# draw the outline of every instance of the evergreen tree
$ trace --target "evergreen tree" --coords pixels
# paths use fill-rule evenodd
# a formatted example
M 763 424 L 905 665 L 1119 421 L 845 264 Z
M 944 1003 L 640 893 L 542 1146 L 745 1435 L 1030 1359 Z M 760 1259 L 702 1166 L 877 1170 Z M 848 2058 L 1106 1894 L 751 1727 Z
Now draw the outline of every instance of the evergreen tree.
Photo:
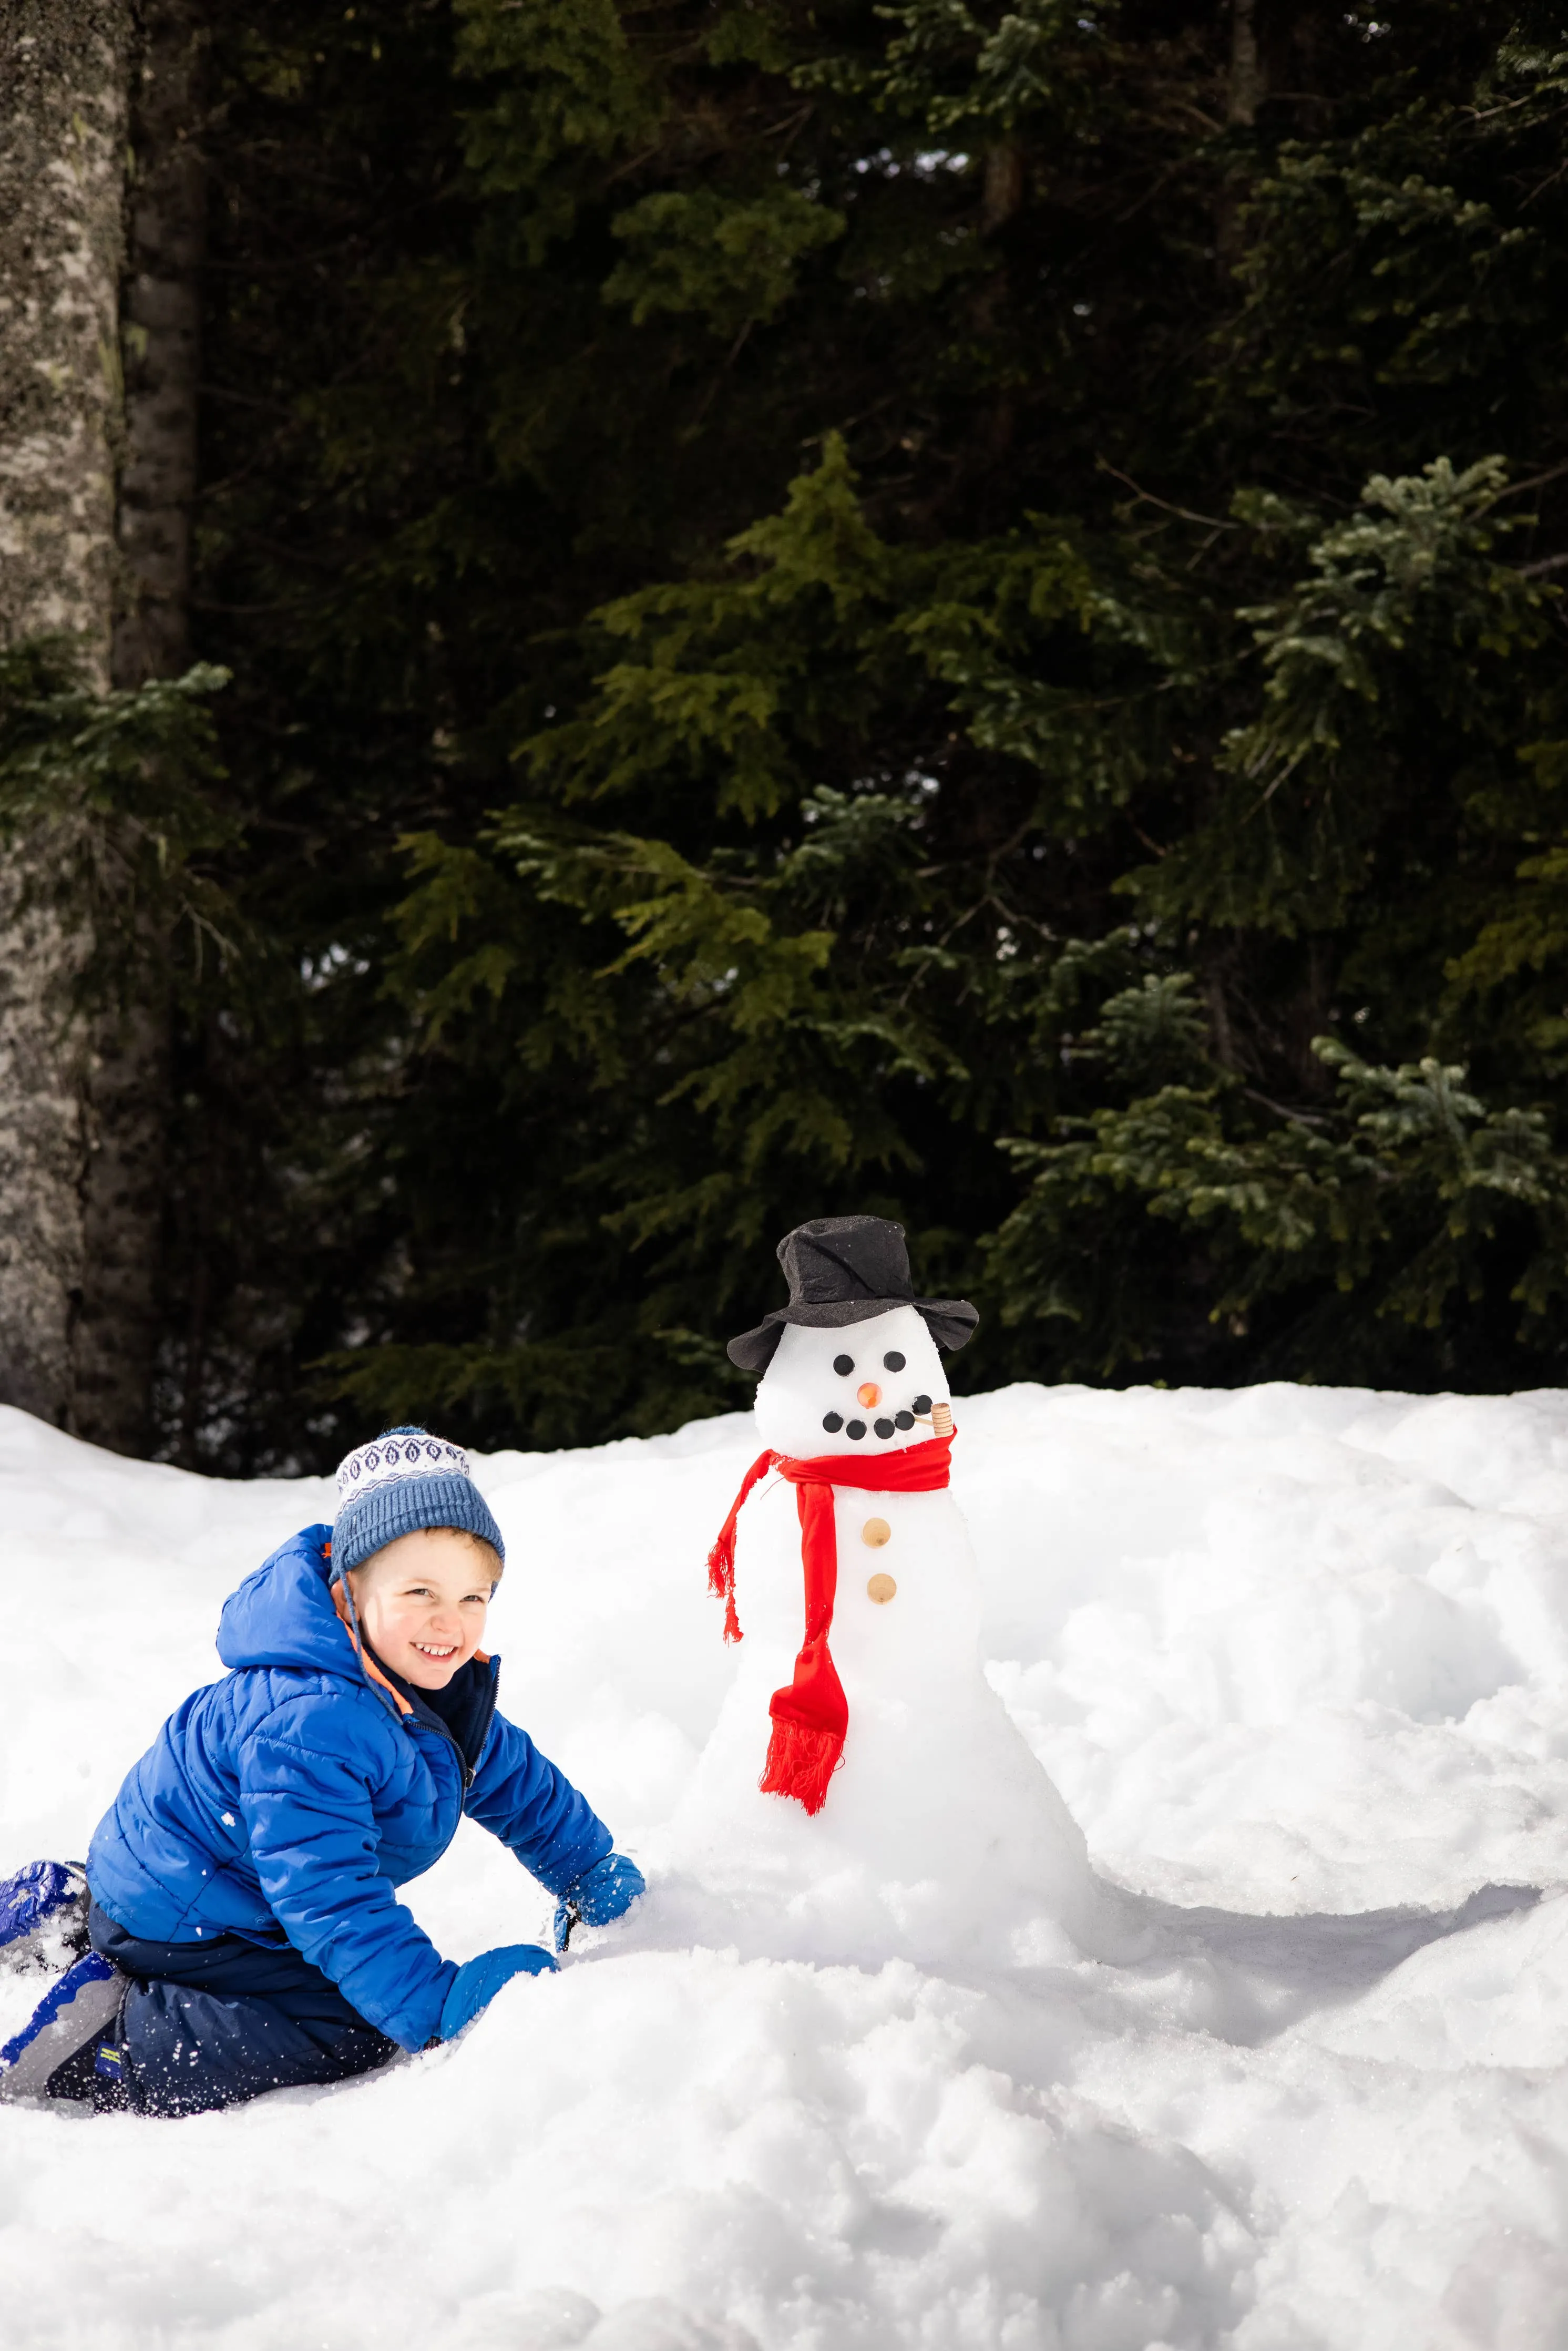
M 243 838 L 224 875 L 273 957 L 255 1011 L 214 1002 L 183 1043 L 177 1316 L 166 1343 L 170 1442 L 231 1467 L 329 1450 L 368 1412 L 457 1412 L 480 1439 L 554 1443 L 657 1426 L 743 1399 L 720 1341 L 772 1299 L 768 1245 L 800 1215 L 868 1206 L 905 1218 L 923 1280 L 977 1295 L 987 1319 L 964 1375 L 1242 1379 L 1266 1373 L 1487 1385 L 1560 1374 L 1563 891 L 1562 626 L 1564 37 L 1551 16 L 1430 0 L 1388 8 L 839 5 L 373 0 L 345 14 L 285 0 L 259 25 L 222 19 L 201 649 L 234 669 L 225 747 Z

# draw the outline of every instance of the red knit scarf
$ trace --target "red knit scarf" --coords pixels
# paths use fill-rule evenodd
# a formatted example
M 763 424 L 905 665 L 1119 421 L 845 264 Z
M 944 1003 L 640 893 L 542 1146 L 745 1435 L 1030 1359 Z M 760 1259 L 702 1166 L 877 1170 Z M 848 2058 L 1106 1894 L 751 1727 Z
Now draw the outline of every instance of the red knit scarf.
M 830 1780 L 841 1759 L 848 1724 L 848 1706 L 829 1648 L 838 1572 L 833 1487 L 875 1491 L 925 1492 L 947 1488 L 952 1438 L 934 1437 L 894 1453 L 864 1458 L 837 1456 L 798 1460 L 765 1450 L 748 1469 L 708 1558 L 710 1588 L 726 1602 L 725 1638 L 736 1642 L 742 1637 L 735 1603 L 735 1540 L 738 1512 L 758 1481 L 773 1468 L 796 1487 L 805 1584 L 805 1641 L 797 1656 L 792 1682 L 773 1694 L 769 1708 L 773 1725 L 761 1790 L 795 1798 L 813 1815 L 825 1802 Z

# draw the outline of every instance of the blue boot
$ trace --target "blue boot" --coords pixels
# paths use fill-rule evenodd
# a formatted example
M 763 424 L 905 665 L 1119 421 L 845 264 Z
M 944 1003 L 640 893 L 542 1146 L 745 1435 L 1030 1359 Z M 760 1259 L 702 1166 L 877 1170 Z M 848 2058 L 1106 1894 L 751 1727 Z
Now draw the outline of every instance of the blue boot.
M 80 1864 L 38 1860 L 0 1884 L 0 1969 L 16 1972 L 63 1969 L 87 1951 L 89 1893 L 85 1870 Z
M 51 2076 L 87 2051 L 116 2019 L 129 1980 L 107 1960 L 89 1949 L 52 1985 L 23 2029 L 0 2049 L 0 2102 L 56 2095 L 93 2096 L 90 2085 L 62 2085 L 59 2093 L 50 2092 Z M 88 2070 L 98 2072 L 96 2055 Z

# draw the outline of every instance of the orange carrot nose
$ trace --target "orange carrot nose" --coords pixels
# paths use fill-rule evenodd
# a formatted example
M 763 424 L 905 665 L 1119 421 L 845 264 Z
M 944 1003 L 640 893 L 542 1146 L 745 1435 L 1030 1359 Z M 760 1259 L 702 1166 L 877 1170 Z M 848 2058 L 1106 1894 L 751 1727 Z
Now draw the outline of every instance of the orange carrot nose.
M 882 1401 L 882 1390 L 876 1384 L 868 1382 L 860 1386 L 856 1393 L 858 1404 L 869 1409 L 873 1408 Z

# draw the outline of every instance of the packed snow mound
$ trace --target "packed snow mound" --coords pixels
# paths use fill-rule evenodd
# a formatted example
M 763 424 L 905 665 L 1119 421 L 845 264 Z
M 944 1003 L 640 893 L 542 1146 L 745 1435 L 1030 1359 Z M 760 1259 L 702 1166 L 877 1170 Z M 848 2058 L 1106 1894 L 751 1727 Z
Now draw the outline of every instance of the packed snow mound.
M 1076 1823 L 1123 1933 L 1113 1958 L 988 1931 L 982 1886 L 977 1931 L 918 1959 L 856 1947 L 852 1917 L 817 1950 L 781 1933 L 768 1872 L 735 1855 L 706 1874 L 674 1834 L 746 1655 L 725 1648 L 703 1562 L 758 1441 L 749 1415 L 573 1455 L 498 1455 L 476 1465 L 509 1546 L 489 1641 L 503 1655 L 502 1704 L 580 1783 L 651 1876 L 650 1897 L 619 1926 L 577 1938 L 559 1977 L 514 1982 L 464 2041 L 353 2084 L 175 2124 L 12 2106 L 0 2122 L 0 2298 L 7 2351 L 273 2351 L 426 2341 L 457 2351 L 1137 2351 L 1531 2350 L 1568 2340 L 1568 1395 L 1423 1399 L 1276 1386 L 1227 1394 L 1018 1389 L 959 1402 L 952 1491 L 973 1537 L 987 1675 Z M 0 1738 L 0 1874 L 38 1855 L 78 1856 L 125 1770 L 187 1689 L 220 1671 L 211 1643 L 224 1595 L 281 1537 L 332 1510 L 327 1481 L 218 1482 L 98 1454 L 15 1412 L 0 1412 L 0 1572 L 14 1648 Z M 468 1826 L 410 1900 L 449 1957 L 543 1933 L 550 1904 L 494 1841 Z M 973 1757 L 945 1772 L 939 1750 L 918 1792 L 940 1853 L 978 1802 Z M 31 1988 L 0 1977 L 0 2036 L 16 2028 Z

